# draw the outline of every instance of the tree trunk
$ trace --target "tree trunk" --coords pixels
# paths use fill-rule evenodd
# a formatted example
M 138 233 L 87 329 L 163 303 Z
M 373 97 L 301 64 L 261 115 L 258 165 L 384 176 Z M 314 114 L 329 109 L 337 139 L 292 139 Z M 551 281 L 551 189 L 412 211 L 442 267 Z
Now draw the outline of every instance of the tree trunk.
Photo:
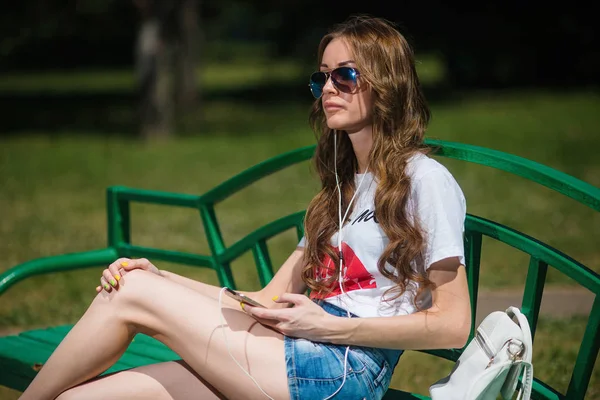
M 136 65 L 140 95 L 140 134 L 142 138 L 164 140 L 172 135 L 175 125 L 176 106 L 183 112 L 197 108 L 198 95 L 196 77 L 197 56 L 199 40 L 198 13 L 198 0 L 133 0 L 143 17 L 136 46 Z
M 190 110 L 198 106 L 198 101 L 201 97 L 199 91 L 196 76 L 196 70 L 198 66 L 200 45 L 200 32 L 198 24 L 199 9 L 197 0 L 182 0 L 179 11 L 180 35 L 181 39 L 178 54 L 178 81 L 177 94 L 178 104 L 186 111 Z

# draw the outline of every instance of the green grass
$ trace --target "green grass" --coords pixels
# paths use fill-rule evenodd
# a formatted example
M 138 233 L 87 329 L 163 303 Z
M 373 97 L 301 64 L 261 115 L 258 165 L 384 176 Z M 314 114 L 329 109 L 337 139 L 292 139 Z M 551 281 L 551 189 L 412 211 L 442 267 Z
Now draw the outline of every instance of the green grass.
M 257 162 L 291 149 L 315 143 L 306 121 L 309 99 L 306 104 L 261 106 L 231 102 L 212 102 L 204 104 L 203 119 L 209 129 L 168 143 L 143 144 L 116 136 L 32 133 L 3 138 L 0 148 L 0 254 L 0 272 L 33 258 L 104 247 L 106 243 L 105 188 L 111 185 L 125 185 L 140 188 L 199 194 Z M 600 187 L 600 165 L 597 161 L 600 96 L 592 93 L 507 92 L 475 94 L 432 104 L 434 119 L 427 137 L 485 146 L 519 155 L 560 170 Z M 597 212 L 518 177 L 476 165 L 440 159 L 452 171 L 465 193 L 469 212 L 509 225 L 558 248 L 600 273 L 600 250 L 597 246 L 600 218 Z M 0 299 L 0 331 L 9 328 L 23 329 L 76 321 L 94 295 L 101 267 L 86 270 L 31 278 L 13 287 Z M 307 162 L 272 176 L 217 206 L 225 240 L 229 243 L 268 221 L 285 214 L 305 208 L 318 186 Z M 199 216 L 194 211 L 150 206 L 134 205 L 132 209 L 133 241 L 142 245 L 192 251 L 207 251 Z M 490 241 L 484 241 L 481 282 L 484 289 L 520 287 L 524 281 L 528 260 L 523 254 Z M 572 337 L 566 320 L 549 323 L 547 336 L 538 336 L 539 365 L 535 374 L 563 386 L 571 364 L 559 339 Z M 422 393 L 426 386 L 442 374 L 445 367 L 427 359 L 414 361 L 419 368 L 406 367 L 411 362 L 402 361 L 393 384 Z M 258 280 L 251 264 L 251 256 L 247 255 L 232 265 L 238 286 L 245 289 L 258 288 Z M 279 265 L 295 245 L 294 233 L 288 232 L 270 243 L 274 264 Z M 209 282 L 218 283 L 211 271 L 171 265 L 161 266 Z M 573 285 L 571 281 L 552 271 L 547 278 L 550 285 Z M 591 393 L 597 397 L 599 392 L 596 367 Z M 577 320 L 572 329 L 580 331 L 583 321 Z
M 547 165 L 596 186 L 600 187 L 600 165 L 597 161 L 596 149 L 600 139 L 598 115 L 594 110 L 599 104 L 600 97 L 592 94 L 569 94 L 519 93 L 515 94 L 482 95 L 452 106 L 436 108 L 430 131 L 432 137 L 478 145 L 512 153 Z M 541 186 L 503 172 L 454 160 L 443 160 L 455 175 L 466 194 L 468 212 L 494 220 L 531 235 L 565 252 L 597 272 L 600 272 L 600 251 L 596 245 L 600 228 L 600 214 L 591 209 Z M 484 250 L 482 283 L 488 287 L 514 285 L 524 280 L 527 259 L 502 245 L 484 239 Z M 549 282 L 558 283 L 563 282 L 558 275 L 550 273 Z

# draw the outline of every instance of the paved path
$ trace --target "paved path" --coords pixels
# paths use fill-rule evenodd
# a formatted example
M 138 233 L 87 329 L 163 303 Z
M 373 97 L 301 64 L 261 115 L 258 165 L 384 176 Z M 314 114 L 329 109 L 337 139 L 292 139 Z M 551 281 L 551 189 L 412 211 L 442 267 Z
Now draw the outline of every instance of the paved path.
M 553 288 L 551 289 L 546 289 L 542 298 L 542 302 L 540 312 L 540 316 L 566 317 L 574 315 L 578 315 L 589 316 L 594 299 L 593 293 L 585 289 L 559 288 Z M 477 309 L 477 324 L 479 324 L 483 318 L 491 312 L 497 310 L 504 310 L 510 306 L 515 306 L 520 307 L 522 302 L 522 291 L 512 290 L 502 290 L 498 291 L 480 291 Z

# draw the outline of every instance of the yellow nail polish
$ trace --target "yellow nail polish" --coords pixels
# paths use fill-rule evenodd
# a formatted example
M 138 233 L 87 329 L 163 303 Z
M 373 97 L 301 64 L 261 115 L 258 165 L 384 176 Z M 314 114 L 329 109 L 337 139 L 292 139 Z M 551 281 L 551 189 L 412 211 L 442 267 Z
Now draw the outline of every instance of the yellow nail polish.
M 273 300 L 274 302 L 278 300 L 279 298 L 279 296 L 275 296 L 272 298 L 272 302 Z
M 117 281 L 119 281 L 121 278 L 122 277 L 118 274 L 117 274 L 114 276 Z
M 129 265 L 128 264 L 127 262 L 122 262 L 121 265 L 125 267 Z
M 245 307 L 243 302 L 240 302 L 240 305 L 243 311 L 244 310 L 245 312 Z

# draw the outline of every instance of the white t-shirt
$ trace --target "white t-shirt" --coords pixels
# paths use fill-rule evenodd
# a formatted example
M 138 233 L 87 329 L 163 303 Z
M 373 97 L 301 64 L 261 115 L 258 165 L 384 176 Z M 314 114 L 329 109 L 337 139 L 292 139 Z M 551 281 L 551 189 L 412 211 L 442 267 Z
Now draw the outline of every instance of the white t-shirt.
M 375 218 L 374 201 L 376 182 L 372 174 L 356 174 L 355 180 L 358 191 L 354 200 L 354 207 L 349 220 L 342 229 L 342 249 L 344 261 L 344 294 L 337 283 L 325 301 L 347 310 L 361 317 L 389 316 L 410 314 L 417 311 L 412 301 L 418 285 L 414 281 L 403 295 L 394 300 L 382 296 L 386 291 L 395 286 L 394 282 L 384 277 L 378 270 L 378 261 L 389 240 Z M 407 214 L 412 218 L 417 217 L 425 236 L 426 243 L 423 254 L 423 260 L 414 260 L 412 266 L 422 271 L 428 269 L 432 263 L 451 257 L 458 257 L 464 266 L 464 248 L 463 239 L 466 203 L 462 190 L 449 171 L 442 164 L 427 156 L 419 153 L 409 159 L 407 171 L 411 181 L 411 190 L 407 203 Z M 338 232 L 331 239 L 331 245 L 337 249 L 338 243 Z M 304 247 L 306 239 L 302 238 L 298 246 Z M 332 262 L 327 256 L 325 264 Z M 421 267 L 415 264 L 421 262 Z

